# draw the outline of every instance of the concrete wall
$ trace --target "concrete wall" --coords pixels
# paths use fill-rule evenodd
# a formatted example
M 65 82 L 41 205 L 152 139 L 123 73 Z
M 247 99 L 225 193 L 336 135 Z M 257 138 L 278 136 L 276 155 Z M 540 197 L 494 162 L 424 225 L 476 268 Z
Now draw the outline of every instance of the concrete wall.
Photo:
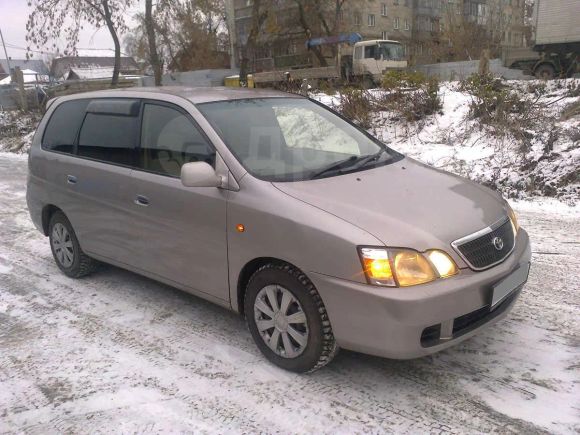
M 224 86 L 224 78 L 231 75 L 235 75 L 240 72 L 236 69 L 208 69 L 206 70 L 202 70 L 164 74 L 162 78 L 162 84 L 165 86 L 180 86 L 201 87 Z M 154 77 L 145 77 L 141 79 L 140 78 L 141 86 L 154 86 Z
M 479 59 L 472 61 L 450 62 L 444 63 L 420 65 L 415 66 L 411 69 L 422 72 L 429 76 L 435 76 L 444 81 L 451 80 L 458 80 L 463 79 L 474 73 L 477 73 L 479 68 Z M 492 59 L 490 62 L 490 72 L 495 75 L 500 76 L 506 79 L 532 79 L 533 77 L 528 75 L 524 75 L 522 71 L 503 67 L 501 59 Z
M 0 110 L 9 110 L 20 109 L 21 104 L 20 99 L 20 94 L 17 88 L 11 85 L 2 85 L 0 88 Z M 42 97 L 34 88 L 28 88 L 25 90 L 29 109 L 37 108 Z

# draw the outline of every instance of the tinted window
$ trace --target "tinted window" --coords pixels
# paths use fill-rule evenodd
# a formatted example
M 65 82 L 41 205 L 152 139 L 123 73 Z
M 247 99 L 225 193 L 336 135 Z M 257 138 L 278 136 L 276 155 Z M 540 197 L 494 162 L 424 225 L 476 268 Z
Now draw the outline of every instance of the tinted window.
M 215 152 L 212 147 L 188 117 L 179 111 L 166 106 L 150 104 L 146 104 L 143 113 L 141 144 L 141 149 L 139 153 L 139 167 L 151 172 L 180 177 L 181 167 L 184 163 L 203 161 L 213 165 L 215 160 Z
M 76 136 L 85 114 L 85 110 L 90 100 L 75 100 L 62 103 L 55 110 L 51 116 L 47 126 L 43 137 L 42 146 L 45 149 L 68 153 L 73 153 Z
M 130 166 L 134 163 L 133 158 L 138 136 L 138 117 L 113 115 L 94 113 L 87 113 L 79 136 L 78 151 L 78 155 L 112 163 Z

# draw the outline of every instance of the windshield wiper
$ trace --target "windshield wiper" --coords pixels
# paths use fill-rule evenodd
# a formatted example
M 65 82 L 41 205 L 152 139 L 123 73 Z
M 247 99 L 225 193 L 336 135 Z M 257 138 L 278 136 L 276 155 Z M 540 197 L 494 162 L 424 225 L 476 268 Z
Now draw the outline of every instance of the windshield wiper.
M 386 148 L 382 148 L 376 153 L 371 155 L 365 156 L 358 160 L 355 169 L 359 169 L 364 167 L 369 163 L 378 161 L 381 157 L 381 156 L 387 152 Z M 389 157 L 391 157 L 390 154 Z
M 341 169 L 345 166 L 348 166 L 349 164 L 353 164 L 360 160 L 361 158 L 365 158 L 367 156 L 360 156 L 352 155 L 345 159 L 341 160 L 337 162 L 334 162 L 314 173 L 309 179 L 315 179 L 320 177 L 330 172 Z
M 338 161 L 331 164 L 321 169 L 313 174 L 309 179 L 315 179 L 320 177 L 330 172 L 338 170 L 349 167 L 354 167 L 354 169 L 358 169 L 364 167 L 369 163 L 377 160 L 381 157 L 383 153 L 386 153 L 386 148 L 381 148 L 378 152 L 370 155 L 366 155 L 360 156 L 353 155 L 343 160 Z

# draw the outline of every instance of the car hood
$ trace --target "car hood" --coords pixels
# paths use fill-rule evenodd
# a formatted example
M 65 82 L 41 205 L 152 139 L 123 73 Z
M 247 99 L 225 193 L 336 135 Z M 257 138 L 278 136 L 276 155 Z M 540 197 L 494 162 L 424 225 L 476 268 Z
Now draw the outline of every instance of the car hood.
M 279 190 L 299 200 L 326 211 L 363 229 L 388 246 L 413 248 L 422 251 L 432 248 L 439 248 L 451 253 L 451 242 L 488 226 L 506 216 L 507 212 L 501 196 L 487 188 L 460 177 L 427 166 L 409 158 L 405 158 L 400 161 L 373 169 L 323 179 L 295 182 L 273 183 Z

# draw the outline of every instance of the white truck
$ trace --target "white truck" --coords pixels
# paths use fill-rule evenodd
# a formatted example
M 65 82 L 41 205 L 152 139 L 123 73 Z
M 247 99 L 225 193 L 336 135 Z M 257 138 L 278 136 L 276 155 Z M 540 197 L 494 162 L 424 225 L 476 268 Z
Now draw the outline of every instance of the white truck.
M 292 81 L 315 81 L 324 80 L 350 82 L 357 82 L 362 84 L 366 87 L 372 87 L 381 82 L 383 74 L 389 70 L 399 70 L 407 68 L 407 61 L 405 60 L 403 47 L 400 42 L 391 40 L 369 40 L 363 41 L 359 34 L 351 34 L 333 37 L 310 39 L 307 44 L 311 47 L 316 45 L 333 44 L 338 44 L 337 57 L 333 66 L 281 70 L 255 73 L 253 75 L 253 81 L 257 87 Z M 352 41 L 358 39 L 357 43 Z
M 503 55 L 504 65 L 511 68 L 521 69 L 542 79 L 550 79 L 558 77 L 569 77 L 579 72 L 580 50 L 580 0 L 535 0 L 533 21 L 534 25 L 534 42 L 532 48 L 514 49 L 505 49 Z

